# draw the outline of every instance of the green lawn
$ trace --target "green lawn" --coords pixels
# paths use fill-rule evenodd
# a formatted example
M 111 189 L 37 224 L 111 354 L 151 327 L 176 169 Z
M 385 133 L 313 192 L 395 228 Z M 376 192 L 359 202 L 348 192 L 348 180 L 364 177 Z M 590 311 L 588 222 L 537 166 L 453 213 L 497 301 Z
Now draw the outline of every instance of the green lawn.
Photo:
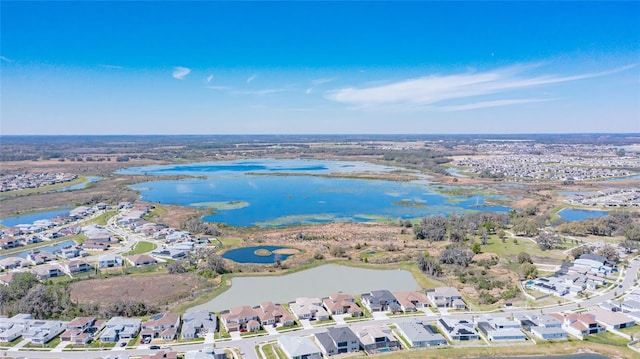
M 147 253 L 152 251 L 156 249 L 158 247 L 153 243 L 144 241 L 140 241 L 132 248 L 134 249 L 122 255 L 130 255 Z
M 546 258 L 563 259 L 567 256 L 558 249 L 547 251 L 542 251 L 537 244 L 530 240 L 525 238 L 517 238 L 517 244 L 515 243 L 513 238 L 507 238 L 504 243 L 496 236 L 491 236 L 487 245 L 481 247 L 483 253 L 495 253 L 501 258 L 513 257 L 514 258 L 521 252 L 525 252 L 533 256 Z
M 118 210 L 110 210 L 112 211 L 107 211 L 104 213 L 93 219 L 89 220 L 84 223 L 86 225 L 92 225 L 92 224 L 104 226 L 106 225 L 108 220 L 117 214 L 118 214 Z
M 610 332 L 606 332 L 602 333 L 589 335 L 585 337 L 584 341 L 610 345 L 621 346 L 627 347 L 626 346 L 631 341 L 620 336 L 614 334 Z

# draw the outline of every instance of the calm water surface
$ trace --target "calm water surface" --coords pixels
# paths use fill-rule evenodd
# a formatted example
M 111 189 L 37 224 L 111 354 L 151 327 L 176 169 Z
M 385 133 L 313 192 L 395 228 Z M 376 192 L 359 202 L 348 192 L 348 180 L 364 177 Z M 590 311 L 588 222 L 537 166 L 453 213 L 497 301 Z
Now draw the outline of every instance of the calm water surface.
M 332 264 L 329 264 L 283 276 L 270 276 L 240 277 L 232 278 L 232 287 L 207 303 L 189 309 L 191 310 L 204 309 L 215 312 L 228 309 L 235 306 L 247 305 L 254 306 L 266 301 L 271 301 L 275 303 L 287 303 L 293 301 L 298 297 L 324 297 L 337 292 L 358 295 L 373 290 L 386 289 L 392 291 L 407 291 L 418 290 L 419 286 L 409 271 L 400 270 L 381 270 L 357 268 Z
M 247 247 L 230 250 L 221 255 L 224 258 L 240 263 L 268 264 L 275 263 L 276 255 L 273 251 L 284 248 L 280 246 L 256 246 L 252 247 Z M 271 254 L 267 256 L 254 254 L 256 251 L 261 249 L 267 250 L 271 252 Z M 292 254 L 277 254 L 283 262 L 287 258 Z
M 120 171 L 127 174 L 182 175 L 205 176 L 205 179 L 159 180 L 133 185 L 133 189 L 138 190 L 146 201 L 201 207 L 207 207 L 207 203 L 242 203 L 247 204 L 238 208 L 216 209 L 214 214 L 204 217 L 207 222 L 222 222 L 236 226 L 248 226 L 273 227 L 289 225 L 344 221 L 359 222 L 374 221 L 380 219 L 414 218 L 438 214 L 463 213 L 470 211 L 510 211 L 506 206 L 485 206 L 485 199 L 479 196 L 465 197 L 445 196 L 434 191 L 431 183 L 425 180 L 408 182 L 319 177 L 312 174 L 349 173 L 377 173 L 394 170 L 394 168 L 355 162 L 290 160 L 262 160 L 257 161 L 239 161 L 173 166 L 157 166 L 133 168 Z
M 48 220 L 56 217 L 62 215 L 66 215 L 70 213 L 70 209 L 62 209 L 60 210 L 56 210 L 43 212 L 33 213 L 21 216 L 15 217 L 11 217 L 0 220 L 0 224 L 8 227 L 15 226 L 21 224 L 32 224 L 36 221 L 46 219 Z
M 568 208 L 564 208 L 558 212 L 558 216 L 568 221 L 579 221 L 594 218 L 598 218 L 603 217 L 608 215 L 608 211 L 592 210 L 574 209 Z

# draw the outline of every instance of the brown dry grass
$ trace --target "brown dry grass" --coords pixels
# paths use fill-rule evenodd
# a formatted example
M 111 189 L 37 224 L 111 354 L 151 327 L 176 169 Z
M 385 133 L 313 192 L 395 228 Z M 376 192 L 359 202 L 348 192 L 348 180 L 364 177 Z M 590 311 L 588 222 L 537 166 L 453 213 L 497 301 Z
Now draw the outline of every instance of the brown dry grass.
M 204 283 L 192 274 L 148 274 L 146 275 L 129 275 L 100 279 L 85 280 L 74 283 L 70 286 L 71 290 L 71 299 L 75 302 L 86 304 L 98 302 L 102 305 L 113 303 L 122 299 L 142 301 L 155 305 L 159 307 L 178 302 L 182 299 L 190 297 L 194 293 L 200 291 L 205 287 Z

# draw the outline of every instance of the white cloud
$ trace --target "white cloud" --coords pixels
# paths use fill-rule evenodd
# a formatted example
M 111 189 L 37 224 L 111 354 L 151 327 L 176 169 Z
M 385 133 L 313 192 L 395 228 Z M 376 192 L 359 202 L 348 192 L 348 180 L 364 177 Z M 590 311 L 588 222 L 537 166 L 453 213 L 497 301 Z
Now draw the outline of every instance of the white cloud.
M 207 83 L 209 83 L 213 80 L 214 76 L 213 75 L 209 75 L 206 80 Z
M 398 105 L 418 107 L 429 107 L 434 108 L 436 104 L 449 100 L 457 100 L 489 95 L 505 94 L 514 91 L 540 86 L 574 81 L 608 75 L 627 70 L 636 66 L 631 65 L 606 71 L 568 76 L 548 75 L 524 75 L 526 71 L 540 66 L 540 64 L 514 66 L 485 72 L 468 72 L 460 74 L 446 75 L 434 75 L 400 81 L 383 85 L 360 88 L 349 87 L 326 92 L 326 98 L 335 101 L 365 108 L 380 106 L 394 106 Z M 496 100 L 463 104 L 452 106 L 442 106 L 441 109 L 448 111 L 462 110 L 543 101 L 539 99 L 496 99 Z
M 207 86 L 207 88 L 215 90 L 226 90 L 230 88 L 227 86 Z
M 177 66 L 179 67 L 175 67 L 172 76 L 176 79 L 183 80 L 191 71 L 191 69 L 184 67 Z
M 308 88 L 304 91 L 306 92 L 304 93 L 308 95 L 312 93 L 313 89 L 314 88 Z
M 249 84 L 254 81 L 257 77 L 257 75 L 253 74 L 255 75 L 251 75 L 248 79 L 247 77 L 246 83 Z
M 312 83 L 315 87 L 316 86 L 334 81 L 336 79 L 334 78 L 321 78 L 313 80 L 312 79 Z
M 4 56 L 0 56 L 0 60 L 6 62 L 14 62 L 14 61 Z

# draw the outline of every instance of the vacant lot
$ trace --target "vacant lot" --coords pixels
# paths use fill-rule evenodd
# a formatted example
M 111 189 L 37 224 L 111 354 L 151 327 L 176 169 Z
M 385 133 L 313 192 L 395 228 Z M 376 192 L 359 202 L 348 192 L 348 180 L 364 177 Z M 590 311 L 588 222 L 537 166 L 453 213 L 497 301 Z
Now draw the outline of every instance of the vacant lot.
M 205 288 L 206 283 L 198 278 L 191 274 L 152 274 L 148 275 L 131 275 L 121 276 L 104 279 L 95 279 L 76 282 L 71 285 L 71 299 L 80 303 L 91 303 L 98 302 L 102 305 L 113 303 L 120 299 L 126 299 L 143 301 L 160 307 L 170 303 L 174 303 L 189 297 Z

